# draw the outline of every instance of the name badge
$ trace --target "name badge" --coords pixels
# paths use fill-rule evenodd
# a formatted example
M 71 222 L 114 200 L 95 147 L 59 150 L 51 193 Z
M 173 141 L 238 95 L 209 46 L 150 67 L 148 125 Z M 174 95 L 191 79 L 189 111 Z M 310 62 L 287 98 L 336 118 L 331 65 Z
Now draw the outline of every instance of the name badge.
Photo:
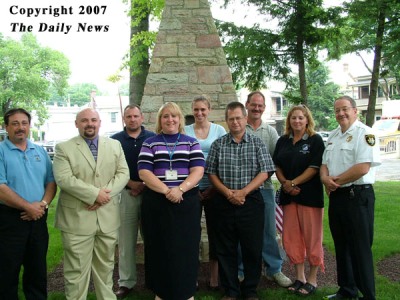
M 177 170 L 166 170 L 165 172 L 165 176 L 166 180 L 177 180 L 178 178 L 178 174 Z

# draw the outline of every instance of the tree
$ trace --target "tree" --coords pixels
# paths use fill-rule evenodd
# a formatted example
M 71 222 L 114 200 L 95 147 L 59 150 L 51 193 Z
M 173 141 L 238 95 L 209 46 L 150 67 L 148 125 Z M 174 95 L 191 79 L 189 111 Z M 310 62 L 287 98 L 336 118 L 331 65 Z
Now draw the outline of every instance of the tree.
M 67 80 L 70 74 L 69 65 L 69 61 L 62 53 L 46 47 L 41 47 L 33 34 L 29 33 L 22 35 L 21 40 L 17 41 L 3 37 L 0 33 L 0 115 L 3 116 L 8 109 L 14 107 L 23 107 L 30 111 L 35 110 L 41 124 L 47 117 L 47 110 L 45 104 L 46 100 L 50 98 L 49 89 L 51 85 L 61 94 L 63 94 L 67 85 Z
M 365 1 L 359 0 L 354 0 L 344 3 L 344 7 L 347 14 L 344 25 L 341 29 L 341 39 L 330 41 L 330 57 L 334 58 L 338 58 L 345 53 L 356 53 L 362 58 L 361 52 L 364 51 L 374 53 L 373 65 L 371 69 L 365 64 L 371 73 L 370 90 L 366 120 L 367 125 L 372 126 L 375 118 L 375 108 L 379 82 L 379 78 L 384 78 L 389 75 L 399 78 L 399 46 L 400 30 L 399 26 L 400 12 L 400 3 L 396 0 L 379 0 L 366 3 Z
M 71 85 L 68 89 L 68 98 L 67 98 L 71 105 L 75 105 L 82 106 L 86 104 L 91 101 L 91 91 L 95 91 L 97 96 L 101 96 L 101 93 L 95 84 L 91 83 L 79 83 L 77 84 Z
M 149 60 L 149 49 L 153 47 L 155 41 L 156 33 L 149 31 L 149 25 L 150 15 L 154 18 L 160 18 L 164 4 L 164 0 L 131 0 L 131 7 L 129 13 L 131 17 L 131 34 L 129 59 L 127 65 L 130 69 L 129 102 L 132 104 L 141 104 L 144 88 L 150 65 Z
M 218 22 L 218 27 L 222 34 L 225 45 L 224 49 L 228 57 L 228 63 L 232 70 L 234 81 L 244 81 L 246 86 L 252 89 L 258 89 L 265 86 L 266 79 L 270 78 L 288 82 L 288 76 L 291 72 L 293 63 L 298 66 L 299 87 L 301 100 L 305 105 L 308 101 L 305 67 L 306 62 L 311 63 L 316 60 L 318 52 L 328 39 L 338 33 L 335 21 L 339 19 L 340 9 L 335 7 L 324 8 L 321 0 L 290 0 L 286 1 L 272 0 L 243 0 L 242 3 L 255 5 L 259 13 L 267 19 L 267 25 L 276 20 L 277 24 L 276 29 L 262 28 L 258 23 L 252 28 L 236 25 L 232 23 Z M 232 0 L 225 0 L 226 5 Z
M 91 101 L 90 96 L 92 91 L 95 91 L 97 96 L 102 95 L 98 88 L 95 84 L 91 83 L 79 83 L 69 86 L 63 96 L 58 94 L 57 90 L 52 86 L 50 87 L 49 91 L 51 95 L 46 104 L 51 105 L 57 103 L 58 106 L 64 106 L 69 103 L 72 106 L 76 105 L 78 106 L 82 106 L 86 104 Z
M 311 111 L 318 130 L 333 130 L 338 125 L 335 121 L 335 116 L 333 110 L 333 105 L 334 101 L 339 95 L 339 91 L 340 87 L 334 83 L 329 81 L 329 70 L 327 66 L 319 62 L 306 65 L 306 79 L 308 83 L 308 106 Z M 298 84 L 299 79 L 296 77 L 292 77 L 292 81 L 290 85 L 283 93 L 285 99 L 292 103 L 298 104 L 299 93 Z

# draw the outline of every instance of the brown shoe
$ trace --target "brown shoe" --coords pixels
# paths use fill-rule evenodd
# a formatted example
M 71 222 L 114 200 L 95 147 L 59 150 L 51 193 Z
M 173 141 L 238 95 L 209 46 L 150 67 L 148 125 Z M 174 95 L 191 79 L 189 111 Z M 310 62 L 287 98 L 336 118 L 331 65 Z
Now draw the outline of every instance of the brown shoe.
M 129 288 L 122 286 L 120 286 L 118 290 L 115 293 L 116 297 L 121 299 L 127 297 L 133 290 L 133 288 Z
M 245 300 L 259 300 L 259 298 L 257 297 L 247 297 L 249 298 L 245 298 Z
M 223 300 L 237 300 L 237 298 L 235 297 L 224 296 L 220 299 Z

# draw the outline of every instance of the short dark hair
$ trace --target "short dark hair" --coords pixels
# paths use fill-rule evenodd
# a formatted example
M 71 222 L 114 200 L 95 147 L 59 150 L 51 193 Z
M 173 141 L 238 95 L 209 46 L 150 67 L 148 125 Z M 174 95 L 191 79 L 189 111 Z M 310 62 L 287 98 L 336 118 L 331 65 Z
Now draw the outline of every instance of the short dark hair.
M 6 111 L 6 113 L 4 115 L 4 121 L 5 125 L 7 125 L 9 124 L 9 120 L 10 116 L 14 115 L 15 114 L 20 113 L 24 114 L 28 117 L 29 125 L 31 122 L 31 116 L 29 112 L 22 108 L 13 108 Z
M 136 104 L 128 104 L 124 109 L 124 115 L 126 111 L 126 110 L 131 109 L 137 108 L 140 112 L 142 115 L 142 112 L 140 106 Z
M 227 104 L 225 111 L 225 119 L 227 122 L 228 115 L 228 111 L 231 110 L 235 110 L 236 108 L 240 108 L 242 111 L 243 116 L 247 116 L 247 112 L 245 107 L 241 102 L 235 101 Z
M 263 98 L 264 102 L 265 105 L 265 97 L 263 93 L 259 91 L 253 91 L 255 92 L 250 92 L 252 93 L 248 94 L 246 103 L 249 103 L 251 98 L 253 98 L 251 97 L 255 95 L 259 95 Z
M 344 96 L 341 96 L 334 101 L 334 105 L 336 102 L 336 101 L 341 100 L 346 100 L 350 102 L 351 106 L 351 107 L 356 108 L 357 108 L 357 105 L 355 101 L 352 97 L 346 95 L 342 95 Z

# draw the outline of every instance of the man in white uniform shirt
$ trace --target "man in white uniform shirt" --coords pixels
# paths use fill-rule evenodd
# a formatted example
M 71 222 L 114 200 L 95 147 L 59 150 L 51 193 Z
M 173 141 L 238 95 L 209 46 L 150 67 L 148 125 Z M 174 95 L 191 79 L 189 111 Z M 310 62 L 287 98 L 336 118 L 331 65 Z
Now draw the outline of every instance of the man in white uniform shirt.
M 380 165 L 378 141 L 371 128 L 357 120 L 357 110 L 355 101 L 351 97 L 343 96 L 335 100 L 334 106 L 336 119 L 340 126 L 330 134 L 324 154 L 321 169 L 321 180 L 329 197 L 329 224 L 335 247 L 337 266 L 337 277 L 339 289 L 336 294 L 324 297 L 327 299 L 357 299 L 359 290 L 363 295 L 363 299 L 376 300 L 373 260 L 371 248 L 373 243 L 374 209 L 375 197 L 372 185 L 375 181 L 375 167 Z

